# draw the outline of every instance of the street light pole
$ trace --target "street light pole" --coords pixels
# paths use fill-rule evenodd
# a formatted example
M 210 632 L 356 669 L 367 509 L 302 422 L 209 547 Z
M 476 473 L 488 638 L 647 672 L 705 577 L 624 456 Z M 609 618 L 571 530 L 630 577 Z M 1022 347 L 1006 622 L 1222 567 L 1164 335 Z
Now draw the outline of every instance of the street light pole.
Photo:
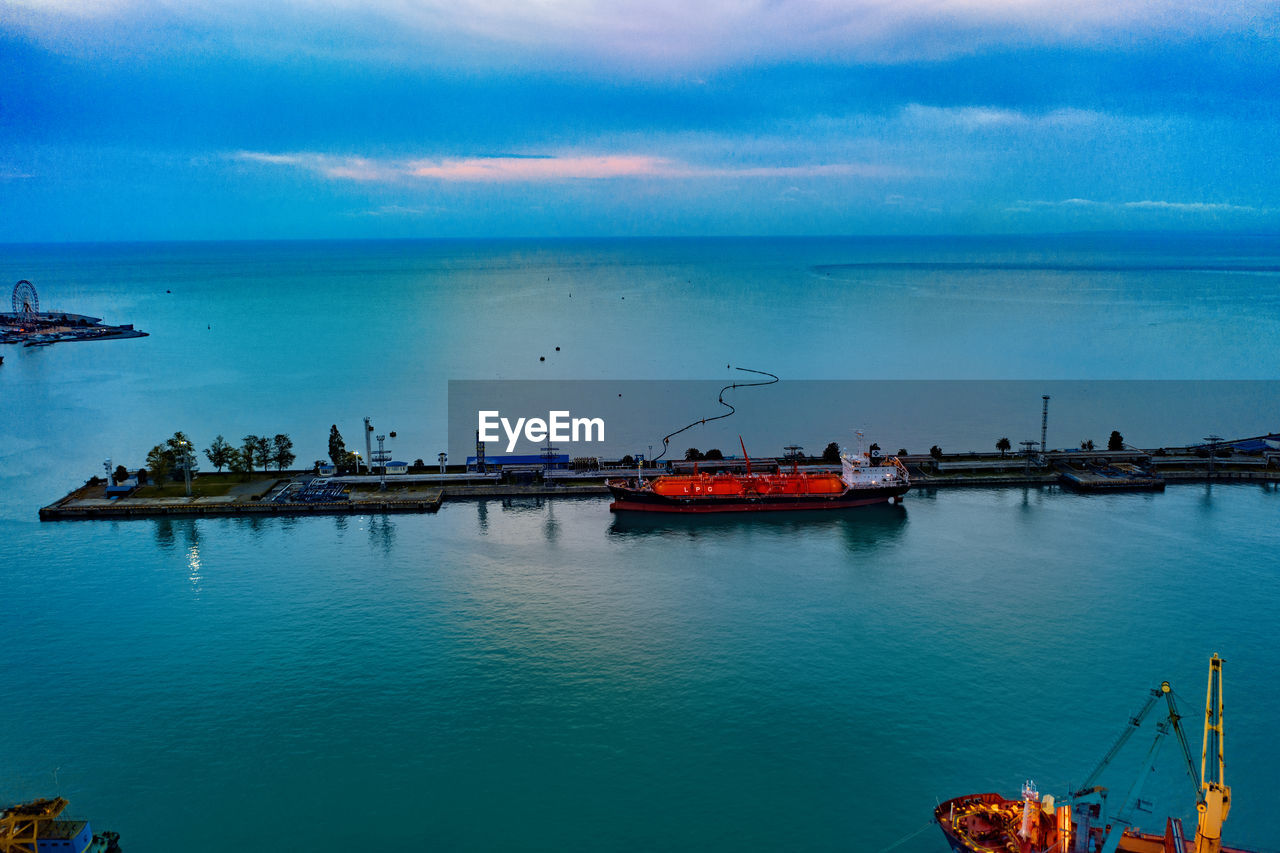
M 376 463 L 380 466 L 380 490 L 386 491 L 386 470 L 387 464 L 390 460 L 391 454 L 385 450 L 384 443 L 387 437 L 384 433 L 376 436 L 378 446 L 378 450 L 370 461 Z
M 190 446 L 188 442 L 182 440 L 181 444 L 183 455 L 183 462 L 185 489 L 187 498 L 192 496 L 191 475 L 191 457 Z
M 1209 456 L 1209 473 L 1208 477 L 1210 482 L 1214 480 L 1215 462 L 1217 442 L 1221 441 L 1222 437 L 1212 433 L 1210 436 L 1204 437 L 1205 441 L 1210 443 Z

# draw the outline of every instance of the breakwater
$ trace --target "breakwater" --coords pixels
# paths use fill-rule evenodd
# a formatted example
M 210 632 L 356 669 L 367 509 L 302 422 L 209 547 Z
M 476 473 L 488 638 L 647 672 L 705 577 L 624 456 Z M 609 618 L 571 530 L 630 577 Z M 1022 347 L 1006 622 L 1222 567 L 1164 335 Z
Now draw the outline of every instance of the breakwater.
M 576 480 L 559 478 L 533 483 L 473 482 L 444 481 L 436 487 L 427 482 L 398 487 L 393 477 L 387 491 L 352 489 L 347 500 L 319 502 L 279 501 L 266 498 L 292 481 L 287 478 L 256 481 L 244 490 L 262 495 L 253 499 L 218 497 L 129 497 L 110 499 L 103 496 L 101 485 L 85 485 L 38 511 L 42 520 L 99 520 L 161 517 L 280 516 L 389 513 L 434 513 L 447 501 L 523 497 L 598 497 L 610 494 L 602 478 L 597 474 Z M 1064 484 L 1069 469 L 1063 466 L 1008 469 L 1002 460 L 994 460 L 987 468 L 969 458 L 952 468 L 943 459 L 942 465 L 914 458 L 909 465 L 912 490 L 985 487 L 1044 487 Z M 1211 482 L 1243 482 L 1280 483 L 1280 468 L 1216 464 L 1211 471 L 1207 460 L 1196 460 L 1199 464 L 1187 464 L 1182 460 L 1169 467 L 1152 465 L 1152 480 L 1163 485 Z M 632 473 L 618 470 L 616 477 Z

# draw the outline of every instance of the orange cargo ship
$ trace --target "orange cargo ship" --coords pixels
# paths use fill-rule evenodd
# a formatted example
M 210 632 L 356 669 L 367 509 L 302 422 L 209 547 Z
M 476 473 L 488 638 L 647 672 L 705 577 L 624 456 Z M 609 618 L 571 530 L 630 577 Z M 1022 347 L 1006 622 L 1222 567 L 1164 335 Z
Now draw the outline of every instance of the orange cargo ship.
M 841 473 L 801 473 L 794 465 L 790 473 L 778 470 L 766 473 L 754 473 L 744 447 L 747 473 L 695 473 L 691 475 L 664 475 L 649 480 L 642 477 L 606 481 L 615 499 L 609 508 L 613 511 L 634 511 L 688 513 L 826 509 L 853 507 L 900 499 L 910 488 L 908 472 L 896 457 L 876 466 L 866 457 L 843 456 Z

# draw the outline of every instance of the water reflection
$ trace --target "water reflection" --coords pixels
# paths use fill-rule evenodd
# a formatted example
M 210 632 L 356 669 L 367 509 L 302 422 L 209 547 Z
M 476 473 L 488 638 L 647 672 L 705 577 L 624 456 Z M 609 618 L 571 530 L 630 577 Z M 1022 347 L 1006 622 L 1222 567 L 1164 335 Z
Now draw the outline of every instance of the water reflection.
M 555 505 L 555 501 L 548 501 L 547 508 L 546 520 L 544 524 L 544 537 L 549 542 L 554 542 L 559 538 L 560 527 L 559 523 L 556 519 L 554 509 Z
M 172 550 L 175 540 L 172 519 L 161 517 L 154 522 L 154 532 L 157 543 L 162 550 Z
M 188 576 L 194 593 L 198 596 L 202 589 L 202 564 L 198 537 L 193 537 L 193 541 L 187 546 L 187 556 Z
M 901 536 L 907 521 L 907 510 L 902 504 L 886 504 L 837 510 L 809 510 L 695 515 L 691 514 L 627 512 L 615 514 L 608 530 L 609 535 L 628 537 L 658 536 L 663 537 L 681 536 L 690 538 L 731 536 L 746 532 L 764 531 L 771 535 L 788 535 L 794 533 L 838 532 L 845 538 L 847 547 L 852 551 L 862 551 L 894 540 Z
M 263 531 L 264 519 L 257 515 L 235 517 L 233 520 L 236 526 L 240 531 L 248 530 L 254 539 L 260 539 Z
M 192 518 L 184 518 L 176 519 L 161 517 L 154 520 L 154 534 L 158 545 L 164 550 L 172 550 L 181 539 L 183 549 L 198 548 L 200 535 L 197 520 Z
M 202 588 L 203 575 L 199 524 L 196 519 L 183 519 L 157 518 L 154 523 L 154 532 L 157 543 L 162 550 L 171 551 L 181 543 L 185 558 L 188 577 L 195 593 L 199 594 Z
M 368 532 L 370 545 L 374 547 L 381 547 L 385 554 L 390 554 L 394 548 L 396 537 L 396 525 L 389 515 L 383 515 L 368 516 Z
M 501 499 L 501 506 L 504 511 L 526 512 L 532 510 L 540 510 L 544 505 L 544 499 L 540 496 L 525 496 L 523 497 L 507 497 Z

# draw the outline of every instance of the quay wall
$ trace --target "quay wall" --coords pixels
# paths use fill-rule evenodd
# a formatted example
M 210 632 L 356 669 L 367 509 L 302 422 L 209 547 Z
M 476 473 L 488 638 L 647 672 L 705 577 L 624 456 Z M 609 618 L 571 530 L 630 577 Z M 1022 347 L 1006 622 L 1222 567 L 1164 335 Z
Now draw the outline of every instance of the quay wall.
M 372 492 L 356 492 L 351 500 L 316 503 L 203 499 L 127 498 L 112 501 L 83 499 L 84 487 L 39 510 L 40 520 L 121 520 L 160 517 L 241 517 L 387 513 L 429 513 L 438 511 L 444 501 L 512 497 L 598 497 L 610 494 L 602 481 L 516 484 L 502 483 L 447 483 L 425 495 Z M 911 489 L 921 490 L 974 487 L 1040 487 L 1062 483 L 1057 470 L 1028 472 L 966 471 L 934 473 L 911 466 Z M 1210 482 L 1237 483 L 1280 483 L 1280 469 L 1215 470 L 1211 478 L 1207 466 L 1198 469 L 1160 470 L 1160 476 L 1168 485 Z

